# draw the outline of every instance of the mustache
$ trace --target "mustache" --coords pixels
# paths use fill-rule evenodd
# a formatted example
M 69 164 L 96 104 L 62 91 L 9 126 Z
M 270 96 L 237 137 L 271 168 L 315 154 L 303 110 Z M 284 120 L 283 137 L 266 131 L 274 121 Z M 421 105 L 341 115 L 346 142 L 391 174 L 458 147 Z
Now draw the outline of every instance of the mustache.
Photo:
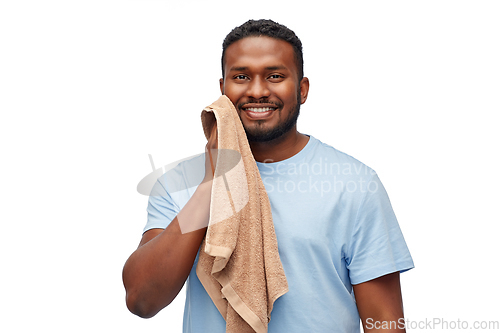
M 258 99 L 256 99 L 251 98 L 246 101 L 239 103 L 238 102 L 237 108 L 240 109 L 245 105 L 248 104 L 271 104 L 277 107 L 277 108 L 281 108 L 283 105 L 283 104 L 279 102 L 270 101 L 266 98 Z

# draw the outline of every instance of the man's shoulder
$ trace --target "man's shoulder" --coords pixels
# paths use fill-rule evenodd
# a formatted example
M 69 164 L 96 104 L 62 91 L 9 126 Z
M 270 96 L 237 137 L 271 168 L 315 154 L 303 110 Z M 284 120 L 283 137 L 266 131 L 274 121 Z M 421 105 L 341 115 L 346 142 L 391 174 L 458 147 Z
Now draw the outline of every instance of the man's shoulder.
M 158 182 L 170 193 L 178 192 L 198 186 L 202 180 L 204 175 L 205 161 L 204 154 L 200 154 L 192 156 L 167 164 L 163 168 L 164 173 L 158 178 Z
M 313 146 L 313 157 L 317 162 L 318 160 L 331 170 L 337 170 L 341 174 L 347 175 L 351 174 L 372 176 L 377 173 L 374 170 L 356 158 L 312 136 L 310 136 Z

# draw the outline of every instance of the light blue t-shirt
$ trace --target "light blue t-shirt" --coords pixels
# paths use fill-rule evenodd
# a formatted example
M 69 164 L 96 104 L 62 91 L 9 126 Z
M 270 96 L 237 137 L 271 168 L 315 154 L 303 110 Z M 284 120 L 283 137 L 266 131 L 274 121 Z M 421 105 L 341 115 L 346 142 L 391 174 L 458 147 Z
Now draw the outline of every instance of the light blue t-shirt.
M 257 164 L 270 201 L 280 256 L 289 286 L 289 291 L 275 302 L 269 324 L 269 333 L 338 332 L 360 332 L 360 321 L 352 286 L 396 271 L 405 271 L 413 268 L 413 262 L 385 190 L 378 177 L 374 171 L 355 159 L 310 136 L 308 143 L 299 153 L 284 161 Z M 194 193 L 196 186 L 178 191 L 183 187 L 200 183 L 204 175 L 204 156 L 184 162 L 160 178 L 152 192 L 157 194 L 150 197 L 148 208 L 148 222 L 144 230 L 166 227 Z M 196 274 L 198 255 L 188 278 L 183 331 L 187 333 L 225 333 L 226 323 L 201 284 Z

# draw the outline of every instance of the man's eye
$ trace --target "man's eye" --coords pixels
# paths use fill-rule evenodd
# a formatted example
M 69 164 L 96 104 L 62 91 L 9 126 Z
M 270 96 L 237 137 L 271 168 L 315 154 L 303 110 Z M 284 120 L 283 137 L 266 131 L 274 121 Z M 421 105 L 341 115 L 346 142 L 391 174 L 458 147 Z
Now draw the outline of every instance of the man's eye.
M 237 75 L 236 74 L 235 79 L 240 80 L 244 80 L 248 77 L 247 76 L 243 75 Z
M 283 79 L 283 76 L 279 74 L 273 74 L 269 76 L 269 79 L 277 80 L 279 79 Z

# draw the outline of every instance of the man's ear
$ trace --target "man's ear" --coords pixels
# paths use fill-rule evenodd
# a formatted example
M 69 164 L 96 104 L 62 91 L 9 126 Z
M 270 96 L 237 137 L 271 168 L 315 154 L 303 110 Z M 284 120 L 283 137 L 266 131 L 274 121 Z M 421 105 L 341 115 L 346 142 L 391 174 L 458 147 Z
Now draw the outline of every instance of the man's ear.
M 301 104 L 305 103 L 305 102 L 307 99 L 309 88 L 309 81 L 307 77 L 303 77 L 303 78 L 300 83 L 300 98 Z
M 219 80 L 221 93 L 224 95 L 224 79 L 222 78 Z

